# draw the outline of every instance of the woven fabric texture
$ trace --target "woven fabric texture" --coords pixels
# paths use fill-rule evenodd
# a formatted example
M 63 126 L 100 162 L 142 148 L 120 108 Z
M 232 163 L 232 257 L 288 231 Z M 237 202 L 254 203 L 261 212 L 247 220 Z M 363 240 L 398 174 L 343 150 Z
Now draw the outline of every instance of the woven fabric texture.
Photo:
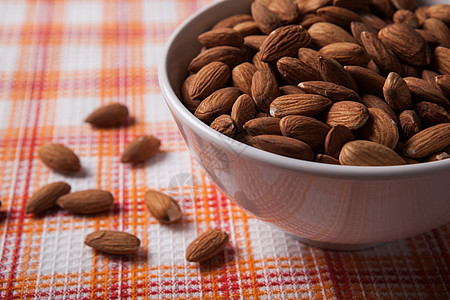
M 7 299 L 259 299 L 450 299 L 450 225 L 445 226 L 418 236 L 386 244 L 369 250 L 353 252 L 333 252 L 310 247 L 250 216 L 232 204 L 202 173 L 191 156 L 164 102 L 157 80 L 157 67 L 161 59 L 164 44 L 171 32 L 187 17 L 212 1 L 188 0 L 53 0 L 5 0 L 0 2 L 0 187 L 2 205 L 0 217 L 0 299 Z M 110 191 L 114 196 L 114 207 L 107 213 L 84 216 L 54 208 L 40 216 L 27 215 L 24 210 L 27 199 L 40 187 L 48 183 L 61 180 L 70 183 L 73 192 L 95 187 Z M 100 229 L 120 230 L 134 234 L 142 241 L 137 255 L 116 256 L 97 253 L 83 243 L 86 234 Z M 220 228 L 230 234 L 230 241 L 223 253 L 206 263 L 198 264 L 185 262 L 185 249 L 196 236 L 209 228 Z M 83 169 L 74 176 L 61 175 L 50 170 L 38 159 L 37 150 L 49 142 L 65 144 L 79 155 Z M 156 189 L 170 194 L 179 204 L 183 212 L 182 222 L 170 225 L 161 225 L 150 216 L 142 199 L 146 189 Z M 127 105 L 135 121 L 130 126 L 104 130 L 94 129 L 82 121 L 90 112 L 99 106 L 112 102 L 119 102 Z M 153 134 L 162 141 L 161 151 L 145 163 L 134 166 L 120 163 L 120 156 L 126 144 L 132 139 L 143 134 Z

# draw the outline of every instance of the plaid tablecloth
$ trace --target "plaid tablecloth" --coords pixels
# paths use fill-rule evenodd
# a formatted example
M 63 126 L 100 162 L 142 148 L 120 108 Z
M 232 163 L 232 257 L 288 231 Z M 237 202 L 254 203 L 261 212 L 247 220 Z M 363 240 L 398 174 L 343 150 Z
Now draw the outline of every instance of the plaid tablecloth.
M 230 203 L 201 172 L 191 156 L 163 100 L 157 81 L 157 66 L 161 59 L 164 42 L 181 21 L 211 1 L 182 0 L 134 1 L 106 0 L 2 0 L 0 6 L 0 187 L 2 205 L 0 219 L 0 298 L 71 299 L 122 299 L 126 298 L 181 299 L 450 299 L 450 225 L 445 226 L 415 237 L 386 244 L 370 250 L 354 252 L 333 252 L 310 247 L 248 215 Z M 115 199 L 114 208 L 108 213 L 88 216 L 76 215 L 54 208 L 39 218 L 25 214 L 25 203 L 32 193 L 45 184 L 61 180 L 70 183 L 73 191 L 95 188 L 111 191 Z M 137 255 L 119 256 L 99 254 L 83 244 L 84 236 L 97 229 L 121 230 L 134 234 L 141 239 L 141 247 Z M 187 263 L 184 258 L 186 247 L 197 235 L 209 228 L 221 228 L 230 234 L 230 241 L 223 254 L 204 264 Z M 79 155 L 83 166 L 82 172 L 73 176 L 65 176 L 49 171 L 37 157 L 38 147 L 51 142 L 66 144 Z M 185 213 L 181 223 L 170 225 L 161 225 L 151 218 L 143 202 L 143 193 L 150 188 L 160 190 L 172 195 Z M 132 126 L 106 130 L 94 130 L 82 120 L 95 108 L 110 102 L 120 102 L 128 106 L 135 120 Z M 124 147 L 133 137 L 151 133 L 163 141 L 161 151 L 146 163 L 134 167 L 120 163 L 119 158 Z

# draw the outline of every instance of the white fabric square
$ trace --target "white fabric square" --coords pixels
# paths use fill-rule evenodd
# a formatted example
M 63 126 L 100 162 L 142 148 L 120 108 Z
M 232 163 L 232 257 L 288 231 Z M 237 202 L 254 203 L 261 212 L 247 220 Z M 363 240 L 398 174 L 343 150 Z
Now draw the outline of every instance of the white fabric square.
M 60 67 L 61 71 L 83 71 L 100 70 L 102 65 L 102 50 L 101 45 L 93 44 L 95 45 L 90 44 L 90 45 L 69 44 L 61 47 L 61 54 Z
M 66 18 L 65 22 L 72 24 L 88 24 L 101 23 L 103 18 L 102 17 L 103 11 L 102 2 L 86 1 L 77 1 L 79 2 L 66 3 Z
M 144 22 L 149 23 L 175 22 L 177 21 L 177 14 L 178 10 L 177 5 L 177 1 L 144 1 L 143 6 Z
M 149 122 L 170 121 L 173 119 L 169 109 L 168 109 L 167 105 L 164 100 L 163 96 L 160 94 L 148 94 L 144 96 L 145 116 L 144 122 Z
M 6 3 L 2 3 L 2 8 L 0 11 L 0 19 L 3 26 L 6 25 L 14 25 L 19 24 L 17 25 L 23 24 L 24 21 L 26 16 L 26 11 L 27 5 L 26 1 L 14 0 L 16 1 L 9 1 Z
M 61 98 L 56 101 L 56 109 L 55 114 L 54 125 L 59 126 L 79 126 L 83 124 L 85 119 L 89 113 L 100 107 L 100 98 Z
M 158 67 L 159 62 L 161 61 L 163 56 L 164 50 L 164 44 L 146 44 L 144 47 L 143 59 L 144 63 L 144 67 Z
M 11 101 L 5 99 L 1 99 L 0 102 L 0 113 L 1 111 L 4 117 L 0 118 L 0 129 L 4 129 L 9 128 L 9 125 L 11 113 L 11 108 L 12 104 Z
M 16 45 L 1 45 L 0 43 L 0 56 L 1 60 L 0 67 L 0 72 L 12 72 L 17 69 L 17 67 L 19 56 L 20 51 L 18 51 L 18 49 Z

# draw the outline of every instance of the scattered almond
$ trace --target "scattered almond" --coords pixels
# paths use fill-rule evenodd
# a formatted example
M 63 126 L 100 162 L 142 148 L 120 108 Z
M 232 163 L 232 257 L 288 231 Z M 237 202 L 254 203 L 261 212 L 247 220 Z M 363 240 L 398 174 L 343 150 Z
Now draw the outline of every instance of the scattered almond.
M 77 155 L 71 150 L 65 146 L 60 144 L 46 144 L 39 149 L 38 154 L 43 163 L 53 170 L 59 172 L 66 173 L 70 173 L 80 171 L 81 167 L 80 161 Z
M 159 148 L 161 144 L 159 139 L 151 135 L 143 135 L 145 136 L 140 136 L 134 139 L 129 143 L 127 144 L 121 157 L 121 162 L 126 163 L 138 163 L 144 161 L 148 159 L 158 152 Z
M 219 229 L 211 229 L 198 236 L 195 240 L 191 242 L 187 248 L 185 257 L 187 261 L 192 262 L 202 262 L 212 258 L 222 252 L 228 243 L 229 241 L 229 237 L 227 233 Z
M 107 191 L 96 189 L 87 190 L 70 193 L 60 197 L 57 199 L 56 204 L 62 208 L 69 211 L 73 213 L 84 214 L 92 214 L 97 213 L 104 212 L 110 209 L 114 201 L 114 199 L 111 193 Z
M 87 246 L 91 247 L 98 251 L 110 254 L 116 254 L 121 255 L 134 253 L 138 251 L 140 244 L 140 240 L 135 236 L 131 234 L 123 232 L 117 231 L 110 231 L 101 230 L 93 232 L 87 235 L 84 242 Z
M 64 182 L 55 182 L 46 185 L 42 187 L 34 193 L 28 200 L 25 207 L 25 212 L 28 214 L 39 214 L 44 212 L 50 208 L 55 205 L 58 198 L 70 192 L 71 186 Z
M 125 105 L 117 103 L 113 103 L 111 104 L 105 105 L 93 111 L 84 121 L 96 127 L 103 128 L 117 126 L 124 122 L 128 120 L 129 116 L 128 108 Z
M 151 215 L 161 223 L 171 223 L 181 219 L 182 215 L 180 208 L 176 201 L 169 196 L 160 192 L 152 190 L 148 190 L 145 194 L 144 199 L 146 205 Z

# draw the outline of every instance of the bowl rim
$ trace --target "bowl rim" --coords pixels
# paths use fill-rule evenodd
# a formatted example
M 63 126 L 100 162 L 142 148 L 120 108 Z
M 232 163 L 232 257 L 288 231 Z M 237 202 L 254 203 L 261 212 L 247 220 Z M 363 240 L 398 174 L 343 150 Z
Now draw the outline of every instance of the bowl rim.
M 395 166 L 348 166 L 328 164 L 291 158 L 261 150 L 247 145 L 226 136 L 218 132 L 207 125 L 194 116 L 183 104 L 172 87 L 168 74 L 168 69 L 170 64 L 169 55 L 179 36 L 188 26 L 195 22 L 203 16 L 220 7 L 226 8 L 228 2 L 232 2 L 235 0 L 222 0 L 210 4 L 199 10 L 184 20 L 172 33 L 166 42 L 164 47 L 162 59 L 158 67 L 158 78 L 161 90 L 165 100 L 175 118 L 179 118 L 182 123 L 188 125 L 188 127 L 193 128 L 209 141 L 236 153 L 242 157 L 251 161 L 312 175 L 318 175 L 326 177 L 333 177 L 360 180 L 374 180 L 403 179 L 414 177 L 427 176 L 450 171 L 450 159 L 447 160 Z M 244 150 L 237 149 L 238 143 L 241 148 L 245 145 Z

